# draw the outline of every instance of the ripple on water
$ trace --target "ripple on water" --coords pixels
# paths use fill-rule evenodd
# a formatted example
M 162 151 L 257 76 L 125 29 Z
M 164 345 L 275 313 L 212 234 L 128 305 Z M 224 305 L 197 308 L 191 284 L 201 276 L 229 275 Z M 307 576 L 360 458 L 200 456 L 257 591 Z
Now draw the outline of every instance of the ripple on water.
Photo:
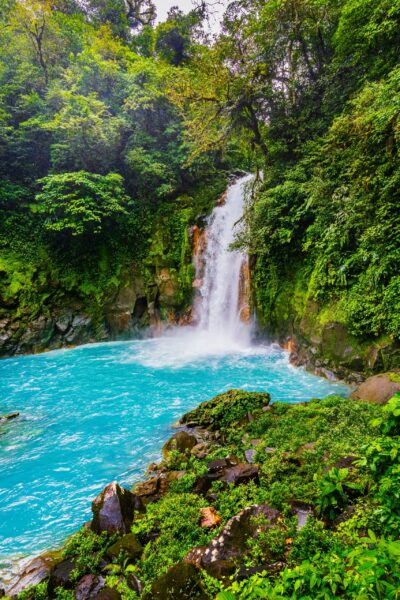
M 270 391 L 273 400 L 298 402 L 332 393 L 347 394 L 349 388 L 316 377 L 289 365 L 287 355 L 276 346 L 232 347 L 227 355 L 226 349 L 216 347 L 210 352 L 204 340 L 191 338 L 189 332 L 180 335 L 140 341 L 98 344 L 36 356 L 28 356 L 0 361 L 0 413 L 19 410 L 22 417 L 5 426 L 0 437 L 0 563 L 9 565 L 11 558 L 53 547 L 90 517 L 90 501 L 110 481 L 116 479 L 127 486 L 140 477 L 148 463 L 158 459 L 162 443 L 171 435 L 171 425 L 186 411 L 207 399 L 230 388 Z

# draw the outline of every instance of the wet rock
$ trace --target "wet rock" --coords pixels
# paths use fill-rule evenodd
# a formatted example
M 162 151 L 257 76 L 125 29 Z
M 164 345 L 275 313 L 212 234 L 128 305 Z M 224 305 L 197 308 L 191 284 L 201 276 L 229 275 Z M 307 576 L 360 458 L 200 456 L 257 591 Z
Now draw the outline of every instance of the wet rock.
M 83 314 L 78 314 L 73 317 L 70 329 L 64 340 L 69 344 L 77 344 L 85 342 L 90 340 L 93 333 L 93 326 L 91 318 L 87 315 Z
M 58 553 L 47 553 L 34 559 L 25 567 L 20 575 L 13 581 L 11 585 L 6 591 L 7 596 L 11 598 L 15 598 L 25 589 L 39 584 L 48 578 L 52 569 L 60 560 Z
M 151 589 L 151 593 L 145 596 L 145 600 L 209 600 L 209 596 L 206 593 L 202 584 L 199 570 L 193 564 L 182 562 L 173 566 L 164 574 L 154 582 Z
M 55 325 L 56 330 L 61 334 L 65 334 L 67 332 L 71 325 L 72 321 L 72 315 L 69 313 L 65 313 L 60 315 L 56 318 Z
M 201 528 L 212 528 L 218 526 L 221 522 L 221 518 L 213 507 L 208 507 L 206 508 L 202 508 L 201 511 L 202 516 L 200 524 Z
M 121 537 L 116 543 L 109 547 L 107 551 L 107 555 L 111 558 L 117 558 L 122 553 L 126 556 L 132 561 L 138 559 L 141 555 L 143 551 L 143 547 L 135 534 L 130 533 Z
M 75 590 L 75 600 L 93 600 L 98 598 L 101 591 L 105 586 L 105 580 L 103 577 L 89 574 L 82 577 L 79 582 Z
M 9 421 L 14 419 L 18 417 L 20 413 L 18 412 L 13 412 L 8 414 L 0 416 L 0 423 Z
M 97 534 L 106 531 L 111 534 L 117 532 L 124 534 L 129 532 L 133 521 L 134 511 L 142 509 L 140 499 L 128 490 L 119 486 L 117 482 L 112 482 L 99 494 L 92 504 L 93 519 L 91 527 Z
M 257 538 L 260 533 L 265 531 L 277 522 L 279 515 L 278 511 L 266 505 L 253 505 L 243 510 L 236 516 L 229 520 L 219 535 L 211 541 L 207 547 L 200 549 L 197 558 L 202 567 L 209 571 L 215 573 L 214 567 L 212 565 L 218 561 L 232 561 L 236 566 L 239 560 L 249 552 L 249 540 L 253 538 Z
M 71 580 L 71 575 L 74 570 L 76 566 L 74 561 L 68 559 L 63 561 L 54 567 L 51 571 L 49 580 L 48 585 L 48 594 L 52 597 L 57 587 L 69 588 L 73 588 L 73 583 Z
M 377 404 L 384 404 L 399 391 L 400 393 L 400 371 L 396 369 L 396 371 L 380 374 L 369 378 L 356 389 L 350 396 L 351 399 L 371 402 Z
M 177 431 L 164 446 L 162 450 L 163 455 L 164 459 L 168 459 L 169 454 L 173 451 L 177 451 L 181 453 L 186 453 L 191 451 L 197 444 L 197 440 L 195 436 L 188 433 L 184 431 Z
M 30 322 L 28 326 L 22 334 L 19 340 L 17 351 L 17 353 L 24 353 L 30 351 L 36 351 L 41 350 L 47 347 L 54 334 L 54 326 L 52 320 L 40 315 L 40 317 Z
M 243 463 L 230 468 L 226 469 L 221 479 L 223 482 L 235 485 L 235 486 L 252 481 L 259 482 L 259 465 L 252 465 Z

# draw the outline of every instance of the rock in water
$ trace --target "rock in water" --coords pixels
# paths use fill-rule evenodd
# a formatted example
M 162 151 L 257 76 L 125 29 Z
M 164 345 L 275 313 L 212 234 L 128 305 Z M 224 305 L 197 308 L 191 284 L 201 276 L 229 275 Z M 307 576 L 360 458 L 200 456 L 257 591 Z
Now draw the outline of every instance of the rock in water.
M 91 528 L 94 532 L 99 533 L 105 531 L 111 534 L 118 532 L 122 534 L 129 533 L 133 521 L 134 511 L 139 509 L 140 501 L 135 494 L 124 488 L 120 487 L 118 483 L 112 482 L 99 494 L 92 504 L 93 519 L 91 524 Z
M 350 396 L 351 399 L 367 401 L 379 404 L 384 404 L 399 391 L 400 393 L 400 370 L 386 373 L 373 376 L 369 378 L 356 389 Z
M 20 413 L 18 412 L 13 412 L 5 415 L 1 415 L 0 418 L 0 423 L 3 423 L 14 419 L 18 417 Z

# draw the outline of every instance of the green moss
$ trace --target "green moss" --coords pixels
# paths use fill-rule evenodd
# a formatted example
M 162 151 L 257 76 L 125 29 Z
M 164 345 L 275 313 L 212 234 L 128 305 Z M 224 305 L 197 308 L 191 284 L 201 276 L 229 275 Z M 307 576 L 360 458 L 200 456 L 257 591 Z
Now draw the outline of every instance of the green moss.
M 398 383 L 400 383 L 400 373 L 396 372 L 391 372 L 387 373 L 387 376 L 391 382 Z
M 239 422 L 249 414 L 259 410 L 263 407 L 269 404 L 270 398 L 269 393 L 253 392 L 247 392 L 243 390 L 231 390 L 221 394 L 210 400 L 201 404 L 198 408 L 186 414 L 182 419 L 182 423 L 189 423 L 207 427 L 211 430 L 227 427 Z

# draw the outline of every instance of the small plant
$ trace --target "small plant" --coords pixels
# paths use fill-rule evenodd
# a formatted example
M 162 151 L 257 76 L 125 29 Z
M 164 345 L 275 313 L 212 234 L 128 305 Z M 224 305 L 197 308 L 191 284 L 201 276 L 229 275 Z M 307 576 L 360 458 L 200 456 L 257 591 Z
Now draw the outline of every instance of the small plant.
M 351 496 L 354 491 L 360 491 L 360 485 L 356 483 L 349 481 L 349 470 L 346 468 L 339 469 L 334 467 L 327 472 L 319 481 L 319 491 L 316 503 L 318 509 L 321 514 L 332 520 L 348 505 Z

